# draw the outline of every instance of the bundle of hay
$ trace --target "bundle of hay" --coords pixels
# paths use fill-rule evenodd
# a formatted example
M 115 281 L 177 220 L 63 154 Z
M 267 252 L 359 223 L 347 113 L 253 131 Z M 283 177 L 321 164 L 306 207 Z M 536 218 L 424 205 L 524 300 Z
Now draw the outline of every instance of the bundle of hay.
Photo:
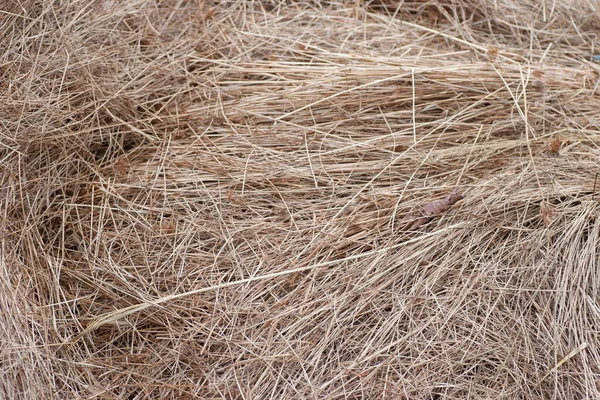
M 0 391 L 5 398 L 422 398 L 594 398 L 600 396 L 597 330 L 600 325 L 600 184 L 597 180 L 600 150 L 600 64 L 593 62 L 600 26 L 595 2 L 516 2 L 508 0 L 354 1 L 210 1 L 152 0 L 87 2 L 12 0 L 0 6 L 0 159 L 1 201 L 0 314 L 2 369 Z

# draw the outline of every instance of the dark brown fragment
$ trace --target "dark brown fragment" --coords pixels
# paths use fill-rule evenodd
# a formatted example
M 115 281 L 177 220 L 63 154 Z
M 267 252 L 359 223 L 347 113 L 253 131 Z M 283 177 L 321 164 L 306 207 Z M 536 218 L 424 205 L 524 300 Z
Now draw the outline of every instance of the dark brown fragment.
M 459 193 L 455 190 L 443 199 L 431 201 L 424 206 L 422 212 L 422 217 L 419 218 L 411 225 L 410 230 L 415 230 L 432 220 L 435 217 L 440 215 L 444 213 L 453 205 L 459 201 L 463 199 L 463 195 Z

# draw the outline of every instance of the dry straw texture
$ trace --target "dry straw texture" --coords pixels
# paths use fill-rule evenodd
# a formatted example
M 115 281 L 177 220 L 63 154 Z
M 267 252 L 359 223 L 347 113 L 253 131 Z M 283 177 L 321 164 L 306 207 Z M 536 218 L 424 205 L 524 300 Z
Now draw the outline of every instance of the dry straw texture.
M 600 182 L 593 193 L 600 154 L 600 65 L 592 60 L 600 31 L 599 4 L 594 1 L 437 0 L 423 1 L 193 1 L 189 0 L 79 1 L 6 0 L 0 3 L 0 243 L 0 390 L 2 398 L 112 399 L 175 398 L 288 399 L 515 399 L 600 398 L 600 205 Z

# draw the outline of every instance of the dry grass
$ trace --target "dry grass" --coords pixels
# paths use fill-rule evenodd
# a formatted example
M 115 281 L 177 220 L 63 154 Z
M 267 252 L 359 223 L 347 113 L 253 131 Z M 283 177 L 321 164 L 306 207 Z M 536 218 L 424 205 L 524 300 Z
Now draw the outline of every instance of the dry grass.
M 511 0 L 355 1 L 72 1 L 10 0 L 1 4 L 0 110 L 1 248 L 0 266 L 1 398 L 244 398 L 530 399 L 600 398 L 600 264 L 600 182 L 593 193 L 600 152 L 600 65 L 591 61 L 600 31 L 599 7 L 594 1 L 522 2 Z M 428 203 L 445 197 L 455 189 L 465 198 L 422 225 L 415 223 Z

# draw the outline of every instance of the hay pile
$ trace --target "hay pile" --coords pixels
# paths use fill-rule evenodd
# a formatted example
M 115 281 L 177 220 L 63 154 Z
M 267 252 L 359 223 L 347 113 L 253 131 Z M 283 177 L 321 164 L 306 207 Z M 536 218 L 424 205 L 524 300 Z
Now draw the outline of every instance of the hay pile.
M 598 398 L 600 394 L 600 349 L 596 335 L 600 326 L 600 181 L 594 190 L 600 152 L 600 64 L 591 61 L 600 31 L 599 7 L 594 1 L 518 2 L 513 0 L 349 1 L 76 1 L 8 0 L 0 13 L 0 102 L 1 256 L 0 260 L 1 398 L 148 398 L 350 398 L 433 399 Z M 453 192 L 461 201 L 443 203 Z

